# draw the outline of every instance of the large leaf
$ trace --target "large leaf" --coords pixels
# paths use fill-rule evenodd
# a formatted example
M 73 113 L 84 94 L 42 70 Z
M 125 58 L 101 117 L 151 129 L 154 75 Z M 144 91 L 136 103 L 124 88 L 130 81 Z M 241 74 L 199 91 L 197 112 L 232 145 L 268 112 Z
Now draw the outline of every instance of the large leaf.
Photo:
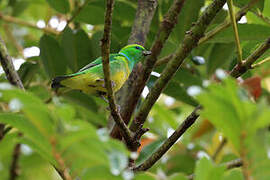
M 41 59 L 45 69 L 48 74 L 49 77 L 52 78 L 58 75 L 64 75 L 66 71 L 67 63 L 67 61 L 64 53 L 58 42 L 51 36 L 47 35 L 43 35 L 40 40 L 40 53 Z
M 70 67 L 74 73 L 75 72 L 77 71 L 87 64 L 94 60 L 95 57 L 94 57 L 92 52 L 91 43 L 88 36 L 84 31 L 80 29 L 81 30 L 72 31 L 68 26 L 64 31 L 62 35 L 61 45 L 68 60 L 69 69 Z
M 58 11 L 58 12 L 62 13 L 66 14 L 65 13 L 69 12 L 70 8 L 69 5 L 69 1 L 67 0 L 47 0 L 47 1 L 51 7 Z
M 212 75 L 215 71 L 218 68 L 222 68 L 224 64 L 229 64 L 231 61 L 234 51 L 234 43 L 222 43 L 224 44 L 216 43 L 212 49 L 211 53 L 206 62 L 207 62 L 207 71 L 208 75 Z
M 270 28 L 267 26 L 256 24 L 238 24 L 238 26 L 240 41 L 263 41 L 267 39 L 270 35 Z M 230 43 L 235 41 L 233 34 L 233 30 L 232 27 L 228 27 L 230 28 L 227 28 L 223 31 L 219 32 L 218 34 L 208 41 L 208 42 L 223 43 Z
M 226 168 L 225 165 L 221 166 L 215 166 L 210 160 L 206 158 L 201 158 L 197 163 L 195 170 L 195 176 L 194 180 L 215 180 L 220 179 L 222 178 Z

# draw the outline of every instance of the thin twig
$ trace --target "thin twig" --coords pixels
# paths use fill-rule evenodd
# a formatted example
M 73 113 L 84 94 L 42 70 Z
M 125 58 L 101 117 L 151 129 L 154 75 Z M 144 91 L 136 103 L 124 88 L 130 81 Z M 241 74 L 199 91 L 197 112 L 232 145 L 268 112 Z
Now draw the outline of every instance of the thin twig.
M 255 68 L 256 68 L 260 66 L 265 63 L 270 62 L 270 57 L 268 57 L 259 62 L 255 64 L 254 64 L 250 67 Z
M 11 23 L 12 23 L 28 27 L 40 30 L 46 32 L 44 33 L 48 33 L 58 35 L 59 33 L 59 32 L 53 29 L 48 27 L 40 28 L 34 24 L 26 21 L 22 20 L 21 19 L 6 15 L 3 15 L 1 12 L 0 14 L 0 19 L 1 19 L 6 22 Z
M 249 56 L 248 56 L 246 60 L 244 60 L 242 64 L 238 64 L 233 68 L 231 72 L 230 71 L 231 76 L 236 77 L 236 78 L 243 74 L 248 70 L 252 68 L 252 64 L 262 55 L 270 48 L 270 37 L 262 44 Z
M 224 163 L 226 167 L 227 171 L 228 170 L 235 168 L 241 167 L 243 164 L 242 160 L 240 159 L 237 159 L 230 161 L 226 163 Z M 191 180 L 194 179 L 194 174 L 190 174 L 192 175 L 187 176 L 187 179 Z
M 212 156 L 213 161 L 215 161 L 219 154 L 222 150 L 225 145 L 226 145 L 227 141 L 226 137 L 225 139 L 224 137 L 220 143 Z
M 128 41 L 129 44 L 135 44 L 133 43 L 144 45 L 152 20 L 153 17 L 157 6 L 157 0 L 138 0 L 138 5 L 136 14 L 134 22 L 132 29 L 131 34 Z M 121 107 L 121 116 L 127 125 L 129 121 L 133 111 L 134 110 L 137 103 L 137 101 L 134 101 L 133 98 L 135 95 L 140 93 L 134 93 L 133 91 L 133 87 L 136 87 L 138 82 L 137 80 L 140 75 L 142 70 L 142 66 L 139 62 L 133 69 L 129 77 L 129 78 L 121 89 L 117 92 L 116 97 L 117 97 L 117 101 Z M 114 126 L 112 131 L 111 132 L 111 137 L 115 138 L 120 139 L 122 138 L 117 126 Z
M 169 62 L 159 78 L 156 81 L 146 98 L 143 102 L 130 127 L 131 130 L 136 130 L 140 125 L 144 123 L 152 107 L 155 103 L 162 92 L 168 83 L 172 78 L 191 51 L 192 49 L 196 47 L 199 40 L 203 36 L 206 29 L 216 15 L 222 8 L 226 1 L 227 0 L 215 0 L 203 13 L 196 23 L 186 35 L 182 43 L 177 50 L 173 59 Z
M 267 24 L 270 25 L 270 18 L 269 17 L 265 17 L 260 11 L 256 12 L 252 11 L 253 15 L 254 14 L 262 20 Z
M 105 21 L 103 39 L 102 37 L 101 44 L 101 48 L 102 60 L 105 83 L 105 86 L 107 90 L 107 95 L 111 112 L 111 114 L 115 122 L 119 128 L 121 133 L 121 134 L 125 140 L 127 145 L 130 149 L 133 143 L 132 136 L 128 128 L 122 119 L 118 110 L 115 102 L 114 95 L 112 87 L 112 82 L 110 76 L 111 76 L 110 71 L 109 61 L 110 45 L 110 36 L 111 32 L 112 16 L 114 0 L 107 0 L 106 7 Z
M 15 180 L 19 175 L 19 171 L 20 171 L 18 163 L 19 158 L 20 154 L 20 150 L 21 144 L 16 144 L 13 151 L 12 160 L 10 168 L 10 175 L 9 180 Z
M 235 41 L 237 47 L 238 59 L 238 63 L 241 64 L 242 62 L 242 51 L 241 47 L 240 42 L 238 31 L 236 20 L 235 14 L 234 13 L 234 9 L 232 0 L 227 0 L 227 2 L 229 10 L 230 18 L 233 26 Z

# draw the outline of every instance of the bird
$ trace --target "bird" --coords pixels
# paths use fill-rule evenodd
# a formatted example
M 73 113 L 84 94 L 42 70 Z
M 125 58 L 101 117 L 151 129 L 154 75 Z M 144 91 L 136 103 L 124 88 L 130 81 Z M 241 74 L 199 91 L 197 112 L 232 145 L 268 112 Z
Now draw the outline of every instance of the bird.
M 86 94 L 100 96 L 103 98 L 107 95 L 107 90 L 105 86 L 104 76 L 102 64 L 102 57 L 98 57 L 98 58 L 89 64 L 82 68 L 77 72 L 72 74 L 64 75 L 55 77 L 52 81 L 51 87 L 57 90 L 60 88 L 67 88 L 71 90 L 78 90 Z M 143 57 L 151 54 L 151 51 L 147 51 L 144 47 L 138 44 L 131 44 L 122 48 L 118 53 L 110 54 L 109 57 L 109 65 L 110 69 L 112 86 L 113 92 L 117 92 L 122 86 L 128 78 L 135 64 L 139 62 Z

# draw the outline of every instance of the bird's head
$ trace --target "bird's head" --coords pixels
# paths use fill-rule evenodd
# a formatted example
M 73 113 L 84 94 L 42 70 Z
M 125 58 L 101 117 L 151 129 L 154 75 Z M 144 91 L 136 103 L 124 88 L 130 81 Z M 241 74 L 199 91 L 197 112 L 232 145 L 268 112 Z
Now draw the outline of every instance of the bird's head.
M 151 54 L 151 51 L 147 51 L 143 46 L 136 44 L 130 44 L 132 45 L 128 45 L 122 48 L 119 53 L 120 54 L 124 55 L 128 60 L 134 62 L 132 63 L 136 63 L 144 56 L 146 56 Z

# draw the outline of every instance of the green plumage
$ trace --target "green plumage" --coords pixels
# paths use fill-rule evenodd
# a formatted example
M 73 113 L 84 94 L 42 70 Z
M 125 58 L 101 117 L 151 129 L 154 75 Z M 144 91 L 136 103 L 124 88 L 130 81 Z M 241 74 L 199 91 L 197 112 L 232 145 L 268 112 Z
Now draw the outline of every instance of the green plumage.
M 68 75 L 58 77 L 54 78 L 52 84 L 52 88 L 58 88 L 63 87 L 80 90 L 85 93 L 88 94 L 101 95 L 105 95 L 107 91 L 105 87 L 104 77 L 102 65 L 102 58 L 100 57 L 94 61 L 84 67 L 76 73 Z M 118 54 L 110 54 L 109 60 L 110 62 L 110 68 L 113 91 L 115 92 L 121 88 L 124 83 L 127 79 L 135 64 L 145 55 L 149 55 L 151 53 L 145 50 L 145 48 L 136 44 L 132 44 L 134 45 L 129 45 L 122 48 Z

